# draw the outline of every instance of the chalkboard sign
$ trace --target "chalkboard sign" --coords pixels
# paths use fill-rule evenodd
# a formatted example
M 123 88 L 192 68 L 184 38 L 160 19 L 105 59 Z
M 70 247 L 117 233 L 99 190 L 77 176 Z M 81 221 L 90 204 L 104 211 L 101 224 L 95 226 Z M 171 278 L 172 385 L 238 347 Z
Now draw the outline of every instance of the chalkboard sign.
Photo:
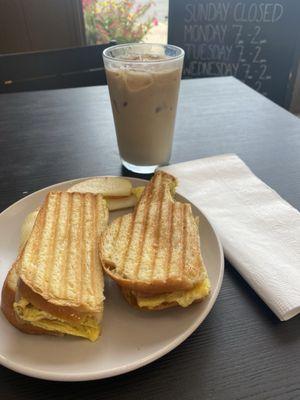
M 268 0 L 264 1 L 246 0 L 170 0 L 169 7 L 169 33 L 168 42 L 182 47 L 186 52 L 183 77 L 207 77 L 232 75 L 236 77 L 282 106 L 286 106 L 291 96 L 291 88 L 299 58 L 297 47 L 300 37 L 300 0 Z

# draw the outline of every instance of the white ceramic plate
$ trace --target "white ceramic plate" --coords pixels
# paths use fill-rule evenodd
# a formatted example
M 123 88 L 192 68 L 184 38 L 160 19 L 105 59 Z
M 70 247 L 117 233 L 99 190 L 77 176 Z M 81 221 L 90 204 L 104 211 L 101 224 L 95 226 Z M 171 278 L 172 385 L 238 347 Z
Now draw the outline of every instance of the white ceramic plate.
M 202 252 L 212 286 L 211 295 L 201 303 L 194 304 L 186 309 L 175 308 L 154 312 L 140 311 L 133 308 L 126 303 L 115 284 L 110 279 L 106 280 L 105 292 L 106 296 L 102 336 L 97 342 L 93 343 L 83 339 L 71 337 L 60 337 L 28 335 L 20 332 L 8 323 L 0 311 L 0 363 L 9 368 L 26 375 L 49 380 L 72 381 L 92 380 L 109 377 L 125 373 L 143 366 L 163 356 L 184 341 L 198 327 L 208 314 L 216 300 L 222 282 L 224 266 L 224 259 L 221 245 L 211 225 L 199 209 L 193 207 L 194 214 L 200 216 L 200 231 Z M 57 184 L 34 193 L 15 203 L 0 214 L 0 287 L 1 289 L 7 273 L 18 252 L 21 225 L 26 215 L 41 204 L 47 192 L 51 190 L 64 190 L 84 178 Z M 139 179 L 130 178 L 134 186 L 143 185 L 148 182 Z M 111 213 L 111 218 L 130 212 L 130 209 Z M 177 195 L 177 200 L 186 201 L 183 197 Z

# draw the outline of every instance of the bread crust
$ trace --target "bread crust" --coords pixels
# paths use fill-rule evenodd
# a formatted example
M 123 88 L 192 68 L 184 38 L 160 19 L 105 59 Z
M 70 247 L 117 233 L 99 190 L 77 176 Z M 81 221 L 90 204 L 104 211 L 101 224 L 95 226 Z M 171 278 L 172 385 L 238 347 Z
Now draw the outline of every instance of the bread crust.
M 1 298 L 1 308 L 3 313 L 6 318 L 14 327 L 23 332 L 29 334 L 49 334 L 50 332 L 43 329 L 24 322 L 17 317 L 14 311 L 13 305 L 15 301 L 16 292 L 10 285 L 10 274 L 12 273 L 12 269 L 16 267 L 14 263 L 7 276 L 2 289 Z
M 115 265 L 109 261 L 104 259 L 101 250 L 101 243 L 100 246 L 100 255 L 102 266 L 104 270 L 112 279 L 116 281 L 118 285 L 129 290 L 133 290 L 139 292 L 144 292 L 150 295 L 161 294 L 165 294 L 163 293 L 192 289 L 195 285 L 195 281 L 191 281 L 168 278 L 168 279 L 164 281 L 154 280 L 147 282 L 143 281 L 126 279 L 117 274 L 114 273 Z

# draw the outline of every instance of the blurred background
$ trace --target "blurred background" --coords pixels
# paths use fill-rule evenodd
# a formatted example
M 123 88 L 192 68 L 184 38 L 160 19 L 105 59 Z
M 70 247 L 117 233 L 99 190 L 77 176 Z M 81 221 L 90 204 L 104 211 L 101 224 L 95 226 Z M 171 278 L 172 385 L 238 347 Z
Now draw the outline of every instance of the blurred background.
M 300 1 L 296 0 L 259 1 L 255 0 L 225 0 L 221 1 L 211 0 L 77 0 L 0 0 L 0 91 L 8 92 L 60 87 L 49 84 L 52 75 L 67 74 L 68 56 L 73 57 L 70 71 L 74 76 L 74 59 L 85 58 L 86 62 L 82 65 L 76 61 L 76 68 L 85 68 L 85 79 L 78 79 L 78 86 L 105 83 L 98 74 L 98 82 L 95 73 L 97 58 L 101 58 L 102 45 L 111 43 L 144 42 L 169 43 L 179 45 L 186 50 L 186 59 L 183 78 L 233 75 L 277 103 L 295 113 L 300 113 L 300 72 L 299 68 L 300 40 Z M 60 79 L 61 87 L 72 86 L 76 86 L 75 80 L 65 79 Z M 48 77 L 48 86 L 40 85 L 43 73 Z M 42 57 L 47 61 L 48 67 L 42 71 Z M 66 69 L 60 70 L 57 66 L 59 62 L 58 56 Z M 94 79 L 88 79 L 87 70 L 94 73 Z M 75 50 L 83 47 L 87 48 L 84 53 Z M 73 52 L 63 53 L 64 49 L 74 49 Z M 54 69 L 50 69 L 50 64 L 57 65 Z M 32 64 L 40 67 L 31 69 Z

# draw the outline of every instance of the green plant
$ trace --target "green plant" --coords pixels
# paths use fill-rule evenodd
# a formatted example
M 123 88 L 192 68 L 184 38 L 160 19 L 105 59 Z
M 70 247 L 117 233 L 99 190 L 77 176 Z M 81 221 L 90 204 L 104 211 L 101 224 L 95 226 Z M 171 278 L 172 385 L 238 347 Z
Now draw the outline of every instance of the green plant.
M 135 0 L 104 0 L 82 0 L 84 16 L 87 43 L 91 44 L 106 43 L 115 39 L 118 43 L 135 42 L 139 42 L 153 26 L 157 25 L 157 19 L 152 16 L 147 16 L 149 10 L 155 3 L 151 0 L 146 3 L 141 4 Z

